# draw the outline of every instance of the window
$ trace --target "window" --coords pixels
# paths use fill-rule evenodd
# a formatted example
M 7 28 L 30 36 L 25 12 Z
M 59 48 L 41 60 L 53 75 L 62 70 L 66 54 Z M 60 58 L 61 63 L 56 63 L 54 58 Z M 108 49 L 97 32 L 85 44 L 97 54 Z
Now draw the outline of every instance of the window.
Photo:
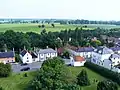
M 103 61 L 104 63 L 104 60 Z
M 28 56 L 27 59 L 29 59 Z
M 29 62 L 29 60 L 26 61 Z
M 116 62 L 119 63 L 119 62 L 120 61 Z
M 9 62 L 9 61 L 10 60 L 6 61 Z

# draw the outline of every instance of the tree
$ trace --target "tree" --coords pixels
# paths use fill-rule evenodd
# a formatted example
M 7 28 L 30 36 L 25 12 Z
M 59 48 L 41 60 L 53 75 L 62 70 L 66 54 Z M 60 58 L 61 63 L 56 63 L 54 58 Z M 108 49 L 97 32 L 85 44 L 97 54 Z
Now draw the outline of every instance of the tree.
M 118 88 L 117 84 L 110 80 L 107 80 L 99 82 L 97 86 L 97 90 L 118 90 Z
M 55 26 L 52 22 L 51 26 L 54 28 Z
M 0 63 L 0 77 L 6 77 L 10 76 L 11 72 L 12 72 L 11 65 L 10 64 L 6 64 Z
M 49 59 L 43 62 L 43 63 L 38 75 L 34 81 L 33 81 L 31 86 L 33 87 L 31 88 L 38 88 L 33 90 L 40 90 L 42 88 L 49 90 L 55 90 L 60 89 L 66 84 L 70 81 L 67 80 L 70 78 L 70 75 L 67 68 L 66 67 L 63 60 L 59 58 L 52 58 L 54 59 Z
M 15 54 L 15 58 L 16 62 L 20 62 L 21 59 L 20 58 L 19 54 Z
M 90 85 L 90 82 L 88 78 L 86 70 L 83 69 L 78 75 L 77 78 L 77 84 L 81 86 L 86 86 Z
M 63 57 L 70 59 L 70 53 L 68 51 L 64 51 L 63 53 Z
M 38 25 L 39 28 L 41 28 L 41 25 Z
M 75 84 L 69 84 L 65 85 L 62 89 L 65 90 L 81 90 L 80 86 Z
M 45 25 L 43 23 L 41 27 L 44 28 L 45 28 Z

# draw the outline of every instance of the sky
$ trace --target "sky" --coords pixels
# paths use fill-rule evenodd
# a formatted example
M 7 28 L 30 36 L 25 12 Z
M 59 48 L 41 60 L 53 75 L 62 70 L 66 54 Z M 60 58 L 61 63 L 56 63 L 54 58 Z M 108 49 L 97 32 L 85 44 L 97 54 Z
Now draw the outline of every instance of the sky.
M 96 20 L 115 20 L 119 21 L 120 19 L 120 0 L 0 0 L 0 18 L 36 18 L 45 19 L 43 18 L 50 19 L 79 19 Z

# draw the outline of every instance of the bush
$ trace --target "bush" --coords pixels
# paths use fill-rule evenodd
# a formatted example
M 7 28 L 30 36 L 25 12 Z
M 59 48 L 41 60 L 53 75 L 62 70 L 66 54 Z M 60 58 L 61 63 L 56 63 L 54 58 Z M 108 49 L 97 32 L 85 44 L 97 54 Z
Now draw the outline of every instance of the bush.
M 97 90 L 118 90 L 118 88 L 117 84 L 113 82 L 110 80 L 107 80 L 99 82 L 97 86 Z
M 85 66 L 94 71 L 107 78 L 113 80 L 111 81 L 117 82 L 120 86 L 120 74 L 116 72 L 114 72 L 110 70 L 103 67 L 97 65 L 90 62 L 86 62 L 85 65 Z
M 28 77 L 28 74 L 26 73 L 25 72 L 24 77 Z
M 86 86 L 90 85 L 90 82 L 88 78 L 86 70 L 83 69 L 78 75 L 77 78 L 77 84 L 81 86 Z
M 6 64 L 0 63 L 0 77 L 7 77 L 11 74 L 12 70 L 11 69 L 11 65 L 10 64 Z
M 1 86 L 0 89 L 0 90 L 4 90 Z

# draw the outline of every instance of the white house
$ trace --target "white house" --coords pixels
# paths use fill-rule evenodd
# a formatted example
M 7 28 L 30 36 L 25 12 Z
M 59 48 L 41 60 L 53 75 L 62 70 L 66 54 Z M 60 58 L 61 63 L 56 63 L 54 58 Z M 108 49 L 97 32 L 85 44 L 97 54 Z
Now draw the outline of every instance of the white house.
M 30 63 L 38 61 L 37 55 L 33 52 L 29 52 L 26 50 L 24 50 L 20 53 L 20 57 L 23 63 Z
M 95 52 L 93 52 L 91 60 L 91 62 L 101 66 L 109 69 L 113 71 L 115 71 L 119 68 L 114 67 L 119 64 L 120 64 L 120 55 L 114 53 L 113 50 L 112 50 L 108 48 L 103 46 L 104 47 L 100 47 L 95 50 Z
M 93 51 L 94 53 L 94 48 L 92 47 L 81 47 L 75 50 L 68 49 L 68 51 L 69 51 L 71 55 L 74 55 L 77 56 L 75 55 L 80 56 L 86 58 L 91 58 Z
M 84 64 L 86 61 L 83 57 L 79 56 L 73 56 L 75 57 L 70 57 L 71 61 L 72 62 L 70 62 L 72 66 L 84 66 Z
M 39 61 L 43 61 L 48 59 L 49 58 L 57 57 L 57 51 L 50 48 L 46 49 L 39 50 L 38 54 L 37 52 L 38 56 Z

